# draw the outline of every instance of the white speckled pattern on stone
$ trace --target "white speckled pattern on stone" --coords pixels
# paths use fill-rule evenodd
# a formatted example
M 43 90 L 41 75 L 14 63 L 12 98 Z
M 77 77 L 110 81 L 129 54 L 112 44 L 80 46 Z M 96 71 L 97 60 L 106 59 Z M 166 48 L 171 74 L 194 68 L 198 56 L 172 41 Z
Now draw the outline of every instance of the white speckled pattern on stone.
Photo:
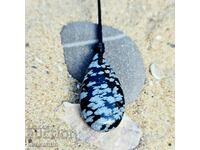
M 100 131 L 108 131 L 118 126 L 122 118 L 125 109 L 124 108 L 124 98 L 122 89 L 121 89 L 119 81 L 114 72 L 106 61 L 107 60 L 103 59 L 102 63 L 99 63 L 99 54 L 95 54 L 91 63 L 88 68 L 88 72 L 84 78 L 82 89 L 80 96 L 80 103 L 82 112 L 82 116 L 87 124 L 92 128 L 95 130 Z

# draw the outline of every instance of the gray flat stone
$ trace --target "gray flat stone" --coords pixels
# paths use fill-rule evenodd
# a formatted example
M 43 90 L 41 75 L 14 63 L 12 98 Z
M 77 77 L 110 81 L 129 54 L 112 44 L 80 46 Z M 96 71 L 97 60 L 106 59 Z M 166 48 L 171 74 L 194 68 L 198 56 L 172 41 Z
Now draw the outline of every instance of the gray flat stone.
M 104 56 L 110 64 L 113 69 L 118 77 L 121 83 L 122 88 L 124 92 L 126 105 L 136 100 L 140 93 L 144 83 L 145 79 L 145 74 L 143 62 L 140 53 L 135 44 L 131 39 L 122 32 L 116 29 L 107 26 L 103 26 L 103 36 L 105 44 L 105 52 Z M 96 34 L 97 24 L 86 22 L 74 22 L 64 26 L 61 32 L 61 42 L 63 46 L 64 50 L 65 63 L 66 63 L 69 73 L 76 79 L 80 82 L 82 82 L 84 76 L 87 68 L 92 59 L 94 46 L 97 42 L 97 36 Z

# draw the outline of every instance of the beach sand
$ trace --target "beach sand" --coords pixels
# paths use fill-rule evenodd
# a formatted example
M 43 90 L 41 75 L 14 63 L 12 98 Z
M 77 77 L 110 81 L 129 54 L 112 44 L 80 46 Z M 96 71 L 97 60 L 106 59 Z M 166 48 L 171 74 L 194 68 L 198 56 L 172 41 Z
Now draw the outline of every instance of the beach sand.
M 93 145 L 77 140 L 74 130 L 70 128 L 57 117 L 57 113 L 63 113 L 57 111 L 63 101 L 72 101 L 77 98 L 76 91 L 77 81 L 71 77 L 67 71 L 67 67 L 64 61 L 63 49 L 61 44 L 60 33 L 62 27 L 68 23 L 78 21 L 85 21 L 96 22 L 97 18 L 96 1 L 86 0 L 53 0 L 49 1 L 37 0 L 27 0 L 26 3 L 26 115 L 26 149 L 41 149 L 40 144 L 51 144 L 53 145 L 42 149 L 54 149 L 56 148 L 66 150 L 89 150 L 98 149 Z M 174 69 L 175 37 L 174 32 L 174 21 L 175 17 L 174 6 L 174 0 L 122 0 L 118 1 L 110 0 L 102 0 L 103 24 L 117 28 L 125 33 L 135 41 L 139 49 L 144 60 L 146 79 L 144 87 L 136 102 L 129 104 L 126 108 L 126 114 L 139 125 L 143 132 L 143 136 L 136 150 L 169 150 L 174 149 L 174 107 L 175 103 L 174 92 L 174 80 L 175 76 Z M 159 71 L 161 72 L 160 79 L 154 78 L 149 71 L 149 67 L 152 63 L 157 65 Z M 40 135 L 41 130 L 45 128 L 50 133 L 56 133 L 56 135 Z M 59 131 L 66 131 L 67 135 L 67 139 L 61 135 L 57 135 Z M 30 132 L 35 135 L 30 136 Z

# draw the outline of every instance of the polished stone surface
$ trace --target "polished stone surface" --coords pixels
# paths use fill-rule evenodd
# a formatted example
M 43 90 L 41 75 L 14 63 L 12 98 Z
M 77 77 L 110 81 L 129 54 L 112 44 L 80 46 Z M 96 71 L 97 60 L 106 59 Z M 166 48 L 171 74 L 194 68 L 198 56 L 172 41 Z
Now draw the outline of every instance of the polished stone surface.
M 121 121 L 125 110 L 125 105 L 123 92 L 121 88 L 120 83 L 115 73 L 110 66 L 106 60 L 99 57 L 99 54 L 95 54 L 91 63 L 88 68 L 87 72 L 84 78 L 81 91 L 80 98 L 81 113 L 83 118 L 88 125 L 93 129 L 97 131 L 102 131 L 106 132 L 111 130 L 112 129 L 117 127 Z M 101 61 L 98 60 L 103 60 Z

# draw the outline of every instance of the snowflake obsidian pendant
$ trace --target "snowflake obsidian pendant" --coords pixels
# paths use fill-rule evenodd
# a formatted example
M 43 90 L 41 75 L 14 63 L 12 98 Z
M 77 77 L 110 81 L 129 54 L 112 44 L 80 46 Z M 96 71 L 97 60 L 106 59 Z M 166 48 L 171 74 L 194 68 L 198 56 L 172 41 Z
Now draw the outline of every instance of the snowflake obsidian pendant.
M 88 68 L 87 72 L 85 76 L 82 84 L 80 98 L 81 114 L 86 123 L 93 129 L 97 131 L 104 131 L 106 132 L 112 129 L 117 127 L 121 121 L 124 113 L 125 108 L 125 104 L 123 92 L 118 79 L 115 73 L 110 66 L 103 57 L 104 49 L 102 34 L 100 0 L 98 0 L 98 15 L 99 13 L 98 35 L 99 41 L 92 61 Z

